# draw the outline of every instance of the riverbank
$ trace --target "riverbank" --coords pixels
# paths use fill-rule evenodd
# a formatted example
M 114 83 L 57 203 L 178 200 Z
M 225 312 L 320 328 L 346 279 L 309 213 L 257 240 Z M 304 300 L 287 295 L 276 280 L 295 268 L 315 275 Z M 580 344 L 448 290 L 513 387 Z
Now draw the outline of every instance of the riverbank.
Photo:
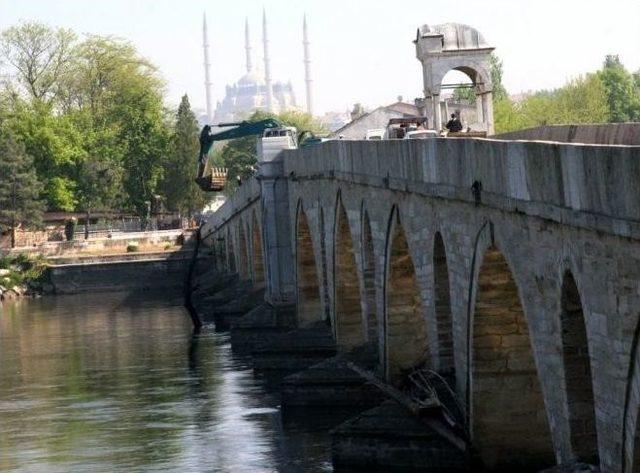
M 16 248 L 0 259 L 0 301 L 10 301 L 27 297 L 38 297 L 42 295 L 60 293 L 70 294 L 89 291 L 102 292 L 129 290 L 147 290 L 157 287 L 182 287 L 188 262 L 192 255 L 192 231 L 169 230 L 133 233 L 106 238 L 60 242 L 52 242 L 35 247 Z M 208 257 L 205 251 L 201 257 Z

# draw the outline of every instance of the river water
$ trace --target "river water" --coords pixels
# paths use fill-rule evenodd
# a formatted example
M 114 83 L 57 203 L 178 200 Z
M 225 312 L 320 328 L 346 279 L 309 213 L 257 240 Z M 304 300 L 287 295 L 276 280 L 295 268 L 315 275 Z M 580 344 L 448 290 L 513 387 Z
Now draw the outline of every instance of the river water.
M 206 472 L 331 472 L 328 431 L 297 421 L 282 423 L 277 398 L 254 375 L 248 364 L 233 355 L 227 335 L 218 333 L 208 326 L 196 338 L 192 335 L 189 319 L 176 296 L 152 294 L 132 296 L 121 294 L 52 297 L 20 301 L 0 308 L 0 471 L 41 472 L 140 472 L 145 471 Z

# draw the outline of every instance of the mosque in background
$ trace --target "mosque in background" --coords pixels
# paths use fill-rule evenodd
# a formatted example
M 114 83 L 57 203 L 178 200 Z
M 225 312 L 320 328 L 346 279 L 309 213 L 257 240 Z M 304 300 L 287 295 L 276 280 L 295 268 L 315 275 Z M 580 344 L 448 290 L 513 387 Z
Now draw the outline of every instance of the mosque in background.
M 247 118 L 251 113 L 257 110 L 279 113 L 286 110 L 301 110 L 297 102 L 291 82 L 272 81 L 270 70 L 269 43 L 268 39 L 266 15 L 263 14 L 263 68 L 253 65 L 248 21 L 245 22 L 245 38 L 246 72 L 235 84 L 227 85 L 225 89 L 225 96 L 222 101 L 218 101 L 214 111 L 212 105 L 208 36 L 206 18 L 205 16 L 203 26 L 203 39 L 207 109 L 207 115 L 209 123 L 216 123 L 236 121 Z M 304 57 L 306 92 L 306 111 L 312 114 L 312 99 L 309 51 L 309 44 L 307 36 L 306 18 L 303 22 L 303 35 Z

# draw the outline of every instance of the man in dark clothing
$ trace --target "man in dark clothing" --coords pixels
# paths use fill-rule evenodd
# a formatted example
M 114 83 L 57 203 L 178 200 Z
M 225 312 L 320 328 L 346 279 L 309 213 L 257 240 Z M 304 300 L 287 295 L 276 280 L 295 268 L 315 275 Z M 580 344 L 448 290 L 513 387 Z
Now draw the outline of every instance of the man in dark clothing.
M 460 121 L 456 115 L 452 113 L 451 118 L 448 122 L 447 121 L 446 127 L 449 132 L 460 132 L 462 129 L 462 125 Z

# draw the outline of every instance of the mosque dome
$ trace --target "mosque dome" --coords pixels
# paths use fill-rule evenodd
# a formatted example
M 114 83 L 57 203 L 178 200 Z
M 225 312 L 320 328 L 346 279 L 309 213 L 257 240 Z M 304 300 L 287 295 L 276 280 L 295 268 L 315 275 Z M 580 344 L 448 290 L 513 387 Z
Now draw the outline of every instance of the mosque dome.
M 258 86 L 265 85 L 265 81 L 264 74 L 261 70 L 255 68 L 243 76 L 237 81 L 237 85 L 241 87 L 250 86 Z
M 242 120 L 247 118 L 255 111 L 269 111 L 275 113 L 279 113 L 285 110 L 298 109 L 294 91 L 290 82 L 282 82 L 271 79 L 267 87 L 267 77 L 263 68 L 252 64 L 251 55 L 251 49 L 249 37 L 248 22 L 245 22 L 245 33 L 246 73 L 235 82 L 225 87 L 225 96 L 217 105 L 213 115 L 213 121 L 218 123 Z M 264 62 L 268 65 L 268 56 Z M 264 33 L 266 42 L 266 28 Z
M 444 51 L 491 48 L 488 44 L 481 33 L 477 30 L 469 25 L 457 23 L 448 23 L 437 25 L 424 25 L 418 29 L 418 38 L 433 36 L 441 36 L 442 38 Z

